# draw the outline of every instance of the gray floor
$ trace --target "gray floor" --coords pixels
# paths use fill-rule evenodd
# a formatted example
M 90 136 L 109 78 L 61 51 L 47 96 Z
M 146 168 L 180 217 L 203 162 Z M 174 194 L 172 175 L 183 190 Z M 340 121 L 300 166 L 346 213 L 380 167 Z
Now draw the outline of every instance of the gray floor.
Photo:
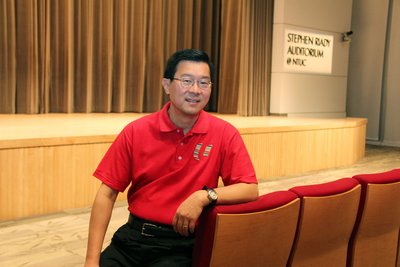
M 26 219 L 18 221 L 0 223 L 0 266 L 36 266 L 40 267 L 55 266 L 82 266 L 84 261 L 86 247 L 89 216 L 89 209 L 67 211 L 49 216 Z M 281 177 L 277 181 L 265 182 L 259 185 L 261 195 L 272 191 L 289 189 L 294 186 L 300 185 L 321 183 L 345 177 L 350 177 L 357 174 L 366 173 L 382 172 L 396 168 L 400 168 L 400 148 L 367 146 L 365 157 L 354 165 L 343 168 L 338 168 L 304 174 L 295 176 Z M 107 233 L 105 245 L 108 243 L 115 230 L 127 220 L 126 204 L 118 203 L 114 210 L 112 219 Z

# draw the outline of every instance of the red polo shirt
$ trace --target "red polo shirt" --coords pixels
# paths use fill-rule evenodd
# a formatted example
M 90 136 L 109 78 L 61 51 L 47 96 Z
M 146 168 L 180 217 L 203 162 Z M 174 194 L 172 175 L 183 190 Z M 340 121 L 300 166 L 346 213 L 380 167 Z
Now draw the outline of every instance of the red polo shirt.
M 129 212 L 139 217 L 156 222 L 171 225 L 178 206 L 192 193 L 202 189 L 204 185 L 214 188 L 218 186 L 218 178 L 221 177 L 225 185 L 240 183 L 257 183 L 254 169 L 247 151 L 242 139 L 236 128 L 222 120 L 202 111 L 196 123 L 185 136 L 182 129 L 176 127 L 170 120 L 167 113 L 170 103 L 167 103 L 161 111 L 145 116 L 128 124 L 122 131 L 110 147 L 93 175 L 112 188 L 122 192 L 131 184 L 128 193 Z

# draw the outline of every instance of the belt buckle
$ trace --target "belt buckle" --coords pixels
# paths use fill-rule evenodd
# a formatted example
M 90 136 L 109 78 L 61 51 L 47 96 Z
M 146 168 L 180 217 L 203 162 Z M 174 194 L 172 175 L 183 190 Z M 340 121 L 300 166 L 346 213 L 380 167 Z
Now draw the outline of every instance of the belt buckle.
M 142 224 L 141 235 L 149 237 L 153 237 L 156 236 L 151 234 L 145 233 L 146 227 L 146 226 L 157 227 L 156 225 L 149 223 L 144 223 Z

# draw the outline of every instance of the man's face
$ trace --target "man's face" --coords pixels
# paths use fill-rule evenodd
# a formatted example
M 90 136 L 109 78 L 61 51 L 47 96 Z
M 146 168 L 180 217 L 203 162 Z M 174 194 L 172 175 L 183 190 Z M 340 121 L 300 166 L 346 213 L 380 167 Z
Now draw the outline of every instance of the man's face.
M 201 89 L 198 81 L 203 82 L 210 80 L 210 73 L 208 64 L 203 62 L 185 61 L 181 61 L 177 66 L 177 70 L 174 77 L 175 78 L 183 80 L 196 80 L 193 85 L 186 88 L 180 80 L 175 80 L 163 79 L 163 86 L 165 91 L 169 96 L 171 103 L 170 110 L 176 114 L 174 115 L 183 116 L 192 116 L 196 115 L 205 107 L 209 100 L 211 92 L 211 86 Z

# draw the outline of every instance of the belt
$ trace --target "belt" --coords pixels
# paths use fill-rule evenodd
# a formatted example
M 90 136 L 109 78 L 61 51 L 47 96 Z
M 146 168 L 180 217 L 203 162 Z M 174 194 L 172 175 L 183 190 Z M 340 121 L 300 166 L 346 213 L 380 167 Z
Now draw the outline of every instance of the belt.
M 183 236 L 176 232 L 174 230 L 171 226 L 156 223 L 139 218 L 131 214 L 129 216 L 128 223 L 132 228 L 139 231 L 141 235 L 149 237 L 154 237 L 175 238 L 182 238 Z

